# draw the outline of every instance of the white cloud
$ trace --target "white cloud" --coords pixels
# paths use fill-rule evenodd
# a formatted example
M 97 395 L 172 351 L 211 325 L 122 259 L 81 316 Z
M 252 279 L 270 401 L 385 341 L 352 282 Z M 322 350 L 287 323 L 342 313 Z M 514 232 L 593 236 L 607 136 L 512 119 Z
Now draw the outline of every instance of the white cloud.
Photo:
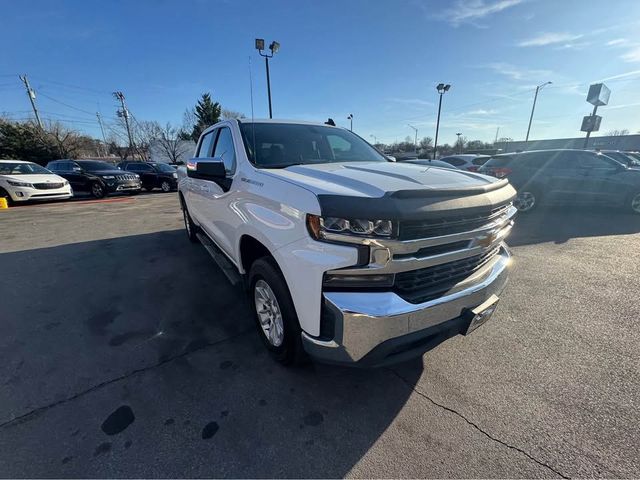
M 620 58 L 626 62 L 640 62 L 640 46 L 635 46 L 634 48 L 630 49 L 627 53 L 623 54 Z
M 496 110 L 492 109 L 488 110 L 484 109 L 477 109 L 465 113 L 465 115 L 472 116 L 485 116 L 496 115 L 494 114 L 500 113 Z
M 634 103 L 625 104 L 617 105 L 612 105 L 614 106 L 609 105 L 607 106 L 607 110 L 616 109 L 620 109 L 624 108 L 640 106 L 640 102 L 636 102 Z
M 618 38 L 607 42 L 606 45 L 607 46 L 622 46 L 627 44 L 627 40 L 624 38 Z
M 406 98 L 392 97 L 390 98 L 386 98 L 385 101 L 390 102 L 410 105 L 415 106 L 434 106 L 434 103 L 429 101 L 417 98 Z
M 457 0 L 452 7 L 445 10 L 436 16 L 445 20 L 455 26 L 465 23 L 473 23 L 478 20 L 482 19 L 517 5 L 523 2 L 523 0 Z
M 518 46 L 523 47 L 544 46 L 558 44 L 569 44 L 574 41 L 583 37 L 581 34 L 573 34 L 565 32 L 545 32 L 539 34 L 536 36 L 518 43 Z
M 492 70 L 513 80 L 522 81 L 530 81 L 532 80 L 551 76 L 553 72 L 546 70 L 542 70 L 521 68 L 507 63 L 492 63 L 487 66 Z

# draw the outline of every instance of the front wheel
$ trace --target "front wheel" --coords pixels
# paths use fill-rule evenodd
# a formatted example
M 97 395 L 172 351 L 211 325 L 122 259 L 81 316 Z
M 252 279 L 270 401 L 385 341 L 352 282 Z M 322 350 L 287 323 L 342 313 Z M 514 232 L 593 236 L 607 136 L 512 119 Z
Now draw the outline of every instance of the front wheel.
M 538 205 L 539 197 L 535 192 L 526 190 L 518 192 L 518 193 L 514 201 L 514 205 L 520 213 L 524 213 L 532 211 Z
M 98 199 L 103 198 L 105 195 L 105 190 L 103 186 L 103 185 L 98 182 L 94 182 L 91 186 L 90 190 L 93 197 L 97 198 Z
M 171 186 L 170 182 L 166 181 L 162 181 L 162 182 L 160 186 L 161 190 L 166 193 L 171 191 Z
M 13 204 L 12 198 L 11 197 L 8 192 L 1 188 L 0 189 L 0 198 L 5 198 L 8 206 L 12 206 Z
M 631 195 L 628 205 L 630 208 L 631 212 L 636 214 L 640 214 L 640 192 L 636 192 L 635 194 Z
M 306 358 L 302 345 L 301 336 L 301 330 L 290 293 L 283 276 L 274 260 L 270 257 L 264 257 L 257 260 L 252 264 L 249 275 L 250 292 L 250 302 L 253 308 L 259 334 L 265 346 L 276 360 L 284 365 L 298 364 L 303 363 Z

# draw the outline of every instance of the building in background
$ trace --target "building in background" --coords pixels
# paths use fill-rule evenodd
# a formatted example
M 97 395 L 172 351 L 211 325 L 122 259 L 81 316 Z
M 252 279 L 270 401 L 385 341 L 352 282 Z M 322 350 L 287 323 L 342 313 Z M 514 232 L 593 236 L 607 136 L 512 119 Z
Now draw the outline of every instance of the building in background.
M 496 142 L 496 148 L 506 153 L 528 150 L 561 149 L 584 149 L 585 137 L 578 138 L 552 139 L 529 141 L 528 142 L 522 141 L 500 142 Z M 588 144 L 586 149 L 591 150 L 610 150 L 633 151 L 640 151 L 640 134 L 634 135 L 602 136 L 589 138 Z

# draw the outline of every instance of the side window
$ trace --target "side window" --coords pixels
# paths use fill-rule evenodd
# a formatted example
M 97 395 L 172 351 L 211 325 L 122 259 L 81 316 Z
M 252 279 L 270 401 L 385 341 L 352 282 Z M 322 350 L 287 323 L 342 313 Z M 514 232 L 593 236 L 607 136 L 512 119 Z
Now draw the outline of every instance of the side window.
M 479 157 L 472 160 L 472 164 L 477 166 L 481 166 L 485 164 L 489 158 L 490 157 Z
M 578 157 L 579 165 L 581 169 L 591 169 L 610 170 L 615 169 L 615 164 L 604 158 L 596 154 L 592 154 L 585 152 L 579 152 Z
M 455 157 L 453 157 L 446 163 L 449 163 L 454 166 L 458 167 L 462 166 L 466 163 L 464 159 L 459 158 Z
M 218 130 L 214 130 L 204 135 L 199 146 L 197 156 L 199 158 L 207 158 L 212 157 L 212 149 L 214 141 L 216 135 Z
M 128 164 L 127 164 L 125 168 L 126 171 L 138 171 L 137 166 L 136 164 L 130 164 L 132 163 Z
M 227 174 L 230 175 L 235 172 L 236 164 L 236 157 L 232 134 L 229 128 L 223 127 L 220 131 L 215 147 L 213 157 L 219 157 L 223 160 Z
M 49 163 L 46 168 L 51 171 L 53 172 L 58 171 L 58 164 L 56 163 Z

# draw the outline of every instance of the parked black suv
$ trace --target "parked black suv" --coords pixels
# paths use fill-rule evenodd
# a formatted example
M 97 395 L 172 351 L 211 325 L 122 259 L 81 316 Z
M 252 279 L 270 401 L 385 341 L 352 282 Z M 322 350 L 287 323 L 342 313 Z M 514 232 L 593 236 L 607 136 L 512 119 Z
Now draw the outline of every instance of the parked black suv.
M 506 177 L 518 192 L 514 205 L 522 212 L 530 211 L 540 204 L 593 204 L 621 206 L 630 211 L 640 214 L 640 169 L 631 168 L 604 155 L 590 151 L 565 149 L 567 150 L 544 150 L 492 156 L 492 158 L 480 168 L 479 172 L 502 178 Z
M 57 160 L 47 163 L 47 169 L 68 180 L 74 192 L 86 192 L 90 193 L 97 198 L 101 198 L 109 193 L 120 192 L 132 194 L 140 193 L 141 185 L 139 176 L 133 173 L 126 173 L 116 167 L 105 162 L 93 160 Z
M 168 164 L 162 163 L 145 162 L 137 161 L 126 161 L 117 165 L 123 171 L 134 172 L 141 177 L 142 187 L 149 191 L 159 187 L 162 191 L 167 192 L 177 189 L 177 172 L 175 168 Z

